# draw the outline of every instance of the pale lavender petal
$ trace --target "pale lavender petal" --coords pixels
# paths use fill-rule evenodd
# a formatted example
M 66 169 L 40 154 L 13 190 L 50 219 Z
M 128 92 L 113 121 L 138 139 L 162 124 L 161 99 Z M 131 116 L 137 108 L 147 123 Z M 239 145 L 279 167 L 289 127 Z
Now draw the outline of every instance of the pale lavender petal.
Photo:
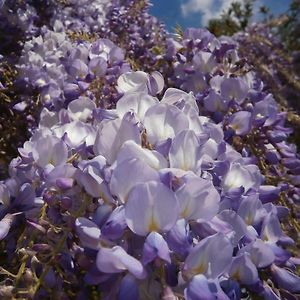
M 201 119 L 201 117 L 199 117 L 199 113 L 197 108 L 196 110 L 192 105 L 188 104 L 185 104 L 183 111 L 186 115 L 188 119 L 189 123 L 189 129 L 194 131 L 197 135 L 200 135 L 204 133 L 204 128 L 203 123 Z M 196 104 L 197 105 L 196 101 L 194 101 Z
M 0 222 L 0 240 L 4 239 L 7 235 L 11 227 L 12 223 L 14 219 L 14 216 L 10 214 L 8 214 L 4 216 L 4 217 Z
M 243 187 L 246 193 L 250 188 L 256 188 L 256 187 L 260 182 L 260 178 L 256 178 L 256 173 L 252 172 L 252 169 L 248 166 L 244 166 L 239 163 L 233 163 L 230 168 L 229 172 L 224 176 L 222 184 L 222 185 L 226 192 L 226 190 Z
M 121 75 L 118 79 L 117 84 L 117 88 L 119 92 L 125 93 L 130 92 L 141 91 L 148 92 L 147 84 L 148 78 L 148 74 L 144 72 L 140 71 L 135 71 L 137 72 L 128 72 L 124 74 Z
M 174 193 L 163 184 L 156 181 L 150 181 L 148 182 L 135 185 L 129 194 L 127 202 L 125 206 L 125 214 L 128 227 L 135 233 L 139 235 L 146 235 L 150 232 L 155 231 L 160 231 L 165 232 L 170 230 L 175 224 L 178 218 L 178 203 Z
M 280 223 L 277 216 L 273 213 L 269 213 L 265 218 L 263 224 L 262 223 L 261 235 L 260 235 L 262 240 L 267 241 L 271 243 L 275 243 L 281 238 L 283 234 L 281 228 Z
M 98 130 L 94 146 L 94 150 L 95 154 L 102 155 L 106 158 L 109 164 L 112 164 L 115 160 L 118 152 L 121 146 L 128 140 L 132 140 L 138 144 L 142 143 L 139 129 L 136 123 L 135 116 L 131 113 L 126 113 L 123 118 L 122 121 L 119 119 L 103 123 L 103 126 Z
M 135 93 L 130 93 L 126 94 L 118 100 L 118 101 L 116 105 L 116 110 L 120 118 L 124 118 L 123 117 L 128 111 L 132 111 L 135 112 L 141 122 L 144 118 L 145 114 L 148 109 L 158 103 L 158 99 L 151 96 L 144 92 L 133 92 Z
M 120 238 L 124 234 L 124 230 L 127 228 L 127 224 L 125 218 L 125 211 L 124 206 L 120 206 L 116 208 L 115 208 L 110 215 L 104 224 L 101 228 L 102 233 L 106 238 L 114 240 Z
M 127 202 L 127 198 L 130 191 L 136 184 L 153 180 L 159 181 L 159 173 L 141 160 L 135 158 L 133 159 L 126 160 L 116 166 L 116 167 L 113 171 L 111 179 L 109 186 L 112 194 L 117 196 L 119 200 L 123 203 Z
M 248 247 L 250 248 L 248 251 L 253 262 L 257 267 L 258 268 L 265 268 L 269 266 L 274 262 L 275 258 L 275 256 L 273 252 L 271 247 L 266 243 L 259 239 L 257 239 Z
M 227 109 L 228 105 L 225 100 L 221 97 L 219 93 L 215 92 L 214 90 L 210 90 L 208 96 L 207 95 L 204 99 L 204 105 L 205 109 L 211 112 L 224 111 Z
M 106 74 L 107 68 L 108 67 L 107 64 L 106 60 L 101 57 L 95 57 L 91 59 L 88 66 L 89 67 L 89 71 L 93 74 L 98 77 L 104 76 Z
M 101 197 L 103 193 L 103 188 L 102 184 L 104 180 L 103 177 L 104 177 L 102 173 L 103 168 L 106 166 L 106 161 L 104 157 L 99 155 L 100 156 L 96 156 L 94 159 L 87 161 L 82 161 L 79 165 L 79 169 L 76 170 L 76 174 L 75 176 L 77 181 L 83 186 L 87 193 L 94 197 Z
M 148 79 L 147 86 L 150 94 L 153 95 L 159 94 L 163 89 L 164 87 L 164 78 L 160 72 L 155 71 L 153 72 L 152 72 Z
M 142 261 L 144 265 L 148 264 L 156 258 L 160 258 L 165 261 L 169 263 L 171 263 L 170 251 L 168 245 L 164 239 L 159 233 L 155 232 L 151 232 L 147 237 L 144 244 Z
M 46 169 L 44 172 L 44 176 L 46 181 L 48 185 L 57 185 L 57 181 L 60 180 L 65 180 L 69 181 L 70 184 L 71 182 L 75 178 L 75 174 L 77 169 L 71 164 L 63 164 L 56 167 L 50 169 L 49 172 Z
M 228 126 L 234 130 L 237 135 L 241 135 L 242 136 L 247 134 L 250 132 L 252 124 L 252 116 L 250 112 L 246 111 L 239 111 L 230 116 L 229 120 L 228 121 Z
M 92 114 L 93 110 L 97 107 L 93 101 L 86 97 L 81 97 L 77 99 L 72 101 L 68 106 L 68 110 L 69 114 L 73 120 L 79 120 L 85 122 L 92 116 Z
M 189 123 L 187 118 L 185 114 L 180 110 L 177 107 L 164 104 L 157 104 L 147 110 L 144 120 L 144 125 L 146 129 L 148 139 L 151 144 L 155 144 L 160 141 L 163 141 L 169 138 L 172 138 L 176 135 L 181 131 L 189 128 Z
M 181 90 L 174 88 L 168 88 L 165 93 L 161 101 L 161 103 L 171 105 L 181 105 L 182 101 L 184 104 L 188 104 L 191 106 L 190 107 L 194 108 L 198 116 L 199 109 L 197 105 L 196 100 L 193 94 L 194 93 L 187 93 Z
M 54 127 L 54 132 L 58 138 L 63 138 L 67 145 L 72 148 L 76 148 L 83 144 L 84 142 L 88 146 L 93 145 L 95 140 L 96 131 L 94 127 L 92 125 L 78 121 L 73 121 L 73 122 L 62 125 L 55 128 Z
M 88 219 L 81 217 L 77 218 L 75 222 L 76 232 L 83 246 L 86 247 L 97 250 L 100 248 L 100 241 L 101 231 L 96 224 Z
M 242 103 L 243 101 L 247 95 L 249 88 L 245 81 L 243 79 L 239 78 L 225 78 L 221 85 L 221 96 L 227 99 L 232 99 L 234 100 L 238 103 Z
M 196 69 L 201 72 L 204 73 L 211 73 L 213 70 L 217 65 L 216 58 L 214 54 L 209 52 L 201 51 L 199 51 L 194 55 L 193 60 L 193 64 L 194 64 Z
M 190 228 L 188 223 L 183 219 L 179 219 L 176 223 L 171 230 L 167 233 L 166 238 L 168 244 L 171 250 L 183 256 L 184 258 L 188 253 L 189 251 L 192 246 L 192 239 L 189 235 Z
M 219 210 L 219 206 L 220 198 L 219 194 L 213 185 L 211 181 L 200 178 L 200 177 L 195 176 L 193 177 L 186 177 L 184 181 L 184 185 L 177 190 L 176 193 L 178 200 L 180 208 L 180 216 L 188 220 L 195 220 L 200 219 L 209 220 L 215 216 Z
M 113 248 L 100 248 L 99 252 L 98 252 L 96 260 L 96 264 L 99 270 L 105 273 L 120 273 L 127 270 L 138 279 L 144 279 L 146 276 L 146 272 L 142 264 L 138 260 L 126 253 L 126 252 L 122 247 L 118 246 L 114 246 Z
M 141 160 L 148 164 L 151 167 L 157 170 L 168 167 L 168 162 L 163 155 L 162 155 L 158 152 L 154 150 L 150 150 L 146 148 L 144 148 L 133 141 L 129 140 L 124 143 L 119 152 L 117 158 L 117 164 L 119 164 L 126 160 L 136 158 Z
M 69 74 L 74 77 L 84 79 L 88 73 L 88 67 L 83 61 L 79 59 L 75 59 L 70 65 L 68 69 Z
M 241 239 L 242 238 L 247 234 L 247 228 L 245 223 L 241 217 L 236 213 L 232 210 L 224 210 L 216 217 L 223 221 L 231 225 L 232 229 L 232 231 L 227 233 L 226 235 L 234 246 L 237 246 Z
M 210 289 L 209 284 L 207 279 L 204 275 L 200 274 L 195 276 L 194 276 L 188 286 L 184 291 L 184 295 L 186 300 L 198 300 L 202 299 L 209 300 L 214 300 L 217 298 L 216 297 Z
M 206 155 L 212 158 L 212 159 L 216 159 L 218 157 L 219 153 L 219 145 L 214 139 L 210 138 L 205 142 L 205 143 L 200 146 L 198 153 L 199 157 Z
M 39 167 L 44 167 L 48 164 L 51 164 L 55 166 L 65 163 L 68 157 L 68 150 L 66 144 L 61 140 L 53 136 L 44 136 L 46 137 L 41 137 L 35 144 L 35 150 L 33 153 L 33 157 Z
M 230 277 L 233 278 L 246 285 L 250 285 L 254 284 L 259 281 L 258 272 L 255 265 L 254 265 L 249 256 L 249 254 L 245 254 L 237 256 L 233 260 L 229 272 Z
M 217 233 L 202 240 L 193 248 L 191 250 L 188 256 L 185 261 L 183 269 L 184 274 L 189 277 L 198 274 L 204 274 L 208 277 L 212 278 L 216 278 L 219 276 L 230 266 L 232 259 L 233 248 L 229 240 L 221 233 Z M 222 255 L 220 255 L 220 249 L 222 249 Z
M 93 148 L 95 154 L 104 156 L 111 165 L 115 159 L 118 149 L 113 149 L 114 141 L 117 137 L 117 134 L 119 130 L 121 124 L 121 120 L 119 119 L 114 119 L 112 120 L 106 120 L 101 123 L 99 128 L 97 131 L 95 142 Z
M 247 225 L 254 225 L 260 221 L 261 219 L 259 212 L 262 208 L 262 204 L 261 202 L 256 195 L 253 196 L 251 195 L 242 201 L 239 208 L 238 209 L 238 215 L 241 216 Z
M 170 168 L 177 168 L 182 169 L 186 171 L 191 170 L 196 172 L 199 167 L 198 163 L 199 159 L 199 140 L 193 130 L 184 130 L 179 133 L 174 139 L 171 146 L 169 154 Z

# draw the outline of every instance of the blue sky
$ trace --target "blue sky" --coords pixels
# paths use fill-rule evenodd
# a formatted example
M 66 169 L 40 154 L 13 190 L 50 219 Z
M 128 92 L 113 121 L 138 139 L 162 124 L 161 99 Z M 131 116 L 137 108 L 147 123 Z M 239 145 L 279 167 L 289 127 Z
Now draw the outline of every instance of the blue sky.
M 151 9 L 151 13 L 166 24 L 168 30 L 171 30 L 178 23 L 183 28 L 205 26 L 208 20 L 214 17 L 218 17 L 222 11 L 230 6 L 230 4 L 234 0 L 151 0 L 153 6 Z M 270 8 L 272 13 L 276 15 L 281 13 L 287 10 L 292 0 L 256 0 L 256 9 L 262 5 L 266 5 Z

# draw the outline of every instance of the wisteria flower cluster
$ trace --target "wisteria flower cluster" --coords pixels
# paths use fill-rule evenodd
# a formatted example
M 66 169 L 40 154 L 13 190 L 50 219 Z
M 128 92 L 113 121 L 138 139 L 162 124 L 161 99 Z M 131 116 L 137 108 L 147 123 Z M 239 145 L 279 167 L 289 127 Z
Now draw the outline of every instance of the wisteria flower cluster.
M 89 0 L 69 0 L 71 1 L 62 2 L 57 5 L 53 5 L 55 13 L 54 12 L 51 20 L 50 21 L 50 25 L 51 23 L 55 24 L 58 20 L 62 22 L 66 30 L 85 32 L 96 32 L 100 30 L 104 23 L 106 18 L 106 14 L 108 9 L 111 5 L 111 1 L 105 0 L 87 1 Z
M 167 34 L 162 23 L 161 23 L 148 12 L 150 4 L 148 0 L 132 1 L 134 0 L 114 0 L 107 10 L 106 19 L 100 35 L 111 40 L 122 48 L 126 50 L 126 56 L 130 61 L 134 69 L 149 72 L 156 71 L 159 64 L 164 63 L 163 58 L 163 53 L 165 53 Z
M 262 82 L 265 78 L 241 49 L 241 36 L 217 38 L 205 29 L 190 29 L 176 35 L 167 35 L 162 25 L 148 13 L 149 2 L 144 0 L 44 1 L 48 11 L 35 1 L 15 3 L 8 0 L 0 3 L 1 15 L 11 16 L 0 21 L 0 27 L 11 21 L 9 28 L 20 28 L 20 36 L 8 37 L 8 46 L 0 47 L 1 59 L 6 65 L 0 69 L 0 99 L 7 111 L 17 111 L 27 119 L 30 137 L 18 150 L 19 156 L 10 161 L 9 176 L 0 182 L 0 299 L 179 299 L 196 300 L 224 299 L 296 299 L 300 293 L 299 260 L 299 232 L 300 158 L 295 145 L 288 141 L 292 129 L 286 126 L 286 112 L 281 111 L 269 85 Z M 12 63 L 18 60 L 13 76 L 6 76 Z M 16 53 L 6 54 L 12 44 Z
M 118 88 L 124 92 L 114 110 L 100 110 L 96 115 L 94 103 L 84 97 L 70 102 L 65 116 L 57 115 L 49 116 L 42 114 L 39 129 L 20 151 L 20 157 L 12 161 L 10 168 L 11 178 L 1 185 L 2 215 L 1 238 L 17 239 L 13 249 L 20 243 L 27 249 L 26 241 L 18 239 L 18 226 L 9 231 L 13 223 L 20 224 L 24 215 L 27 223 L 35 233 L 31 252 L 27 251 L 26 268 L 33 269 L 33 259 L 36 273 L 31 279 L 34 284 L 33 289 L 41 298 L 54 281 L 63 286 L 63 279 L 52 266 L 53 259 L 59 268 L 67 268 L 85 276 L 81 279 L 86 284 L 97 285 L 99 291 L 109 299 L 143 299 L 150 295 L 154 298 L 171 295 L 191 299 L 240 299 L 243 292 L 241 285 L 267 299 L 275 298 L 275 293 L 264 277 L 265 272 L 269 272 L 277 286 L 294 293 L 298 291 L 299 277 L 282 267 L 294 268 L 297 262 L 284 247 L 292 242 L 281 230 L 279 220 L 288 213 L 285 208 L 273 205 L 272 201 L 279 188 L 263 185 L 263 177 L 251 158 L 243 157 L 224 141 L 222 128 L 205 117 L 199 117 L 199 111 L 194 96 L 174 88 L 167 89 L 160 102 L 153 94 L 161 93 L 165 82 L 159 72 L 149 75 L 141 72 L 123 74 L 118 81 Z M 64 253 L 64 258 L 51 258 L 42 269 L 45 251 L 50 255 Z M 7 260 L 14 258 L 9 250 Z M 74 113 L 74 107 L 82 108 Z
M 7 1 L 0 1 L 0 28 L 2 32 L 6 31 L 6 34 L 1 37 L 0 53 L 2 54 L 16 51 L 20 49 L 20 45 L 17 44 L 23 40 L 34 35 L 37 30 L 37 25 L 36 27 L 35 22 L 38 18 L 37 9 L 30 3 L 23 1 Z M 11 46 L 13 45 L 16 49 L 12 49 Z
M 200 29 L 188 29 L 180 40 L 169 39 L 167 56 L 173 68 L 168 67 L 169 79 L 170 83 L 185 90 L 194 92 L 202 114 L 212 117 L 217 123 L 221 122 L 225 133 L 225 139 L 246 155 L 253 155 L 257 157 L 261 169 L 269 182 L 279 185 L 284 189 L 288 189 L 288 200 L 298 202 L 299 180 L 297 168 L 299 160 L 295 145 L 287 143 L 288 136 L 293 132 L 290 128 L 285 127 L 286 114 L 280 111 L 272 95 L 252 67 L 246 63 L 245 59 L 239 57 L 237 49 L 238 44 L 230 38 L 225 37 L 218 39 L 206 30 Z
M 157 62 L 164 47 L 165 32 L 162 25 L 152 16 L 148 12 L 149 5 L 148 1 L 72 1 L 51 0 L 43 1 L 3 1 L 3 6 L 0 12 L 0 27 L 3 32 L 12 32 L 2 37 L 0 45 L 0 54 L 4 54 L 4 61 L 8 61 L 14 72 L 20 73 L 10 89 L 4 91 L 5 97 L 4 102 L 8 109 L 8 113 L 3 113 L 1 120 L 13 117 L 15 121 L 7 126 L 16 129 L 13 137 L 6 133 L 3 142 L 3 159 L 7 164 L 16 154 L 16 146 L 25 141 L 27 135 L 22 132 L 27 129 L 30 133 L 37 125 L 40 112 L 45 104 L 48 109 L 66 108 L 65 102 L 79 94 L 86 95 L 104 107 L 114 106 L 116 101 L 121 96 L 115 89 L 116 81 L 118 76 L 131 68 L 154 71 Z M 103 45 L 93 47 L 99 47 L 99 51 L 105 51 L 100 56 L 106 60 L 107 65 L 102 61 L 103 74 L 99 77 L 99 69 L 95 75 L 91 70 L 84 78 L 76 78 L 68 75 L 72 62 L 69 51 L 73 50 L 73 56 L 76 51 L 82 51 L 83 48 L 90 49 L 93 43 L 102 38 Z M 85 58 L 86 54 L 81 54 L 84 56 L 75 58 L 82 60 L 79 67 L 79 61 L 74 61 L 75 68 L 88 66 L 92 54 Z M 0 79 L 2 85 L 7 85 L 5 77 Z M 112 41 L 124 50 L 119 49 L 110 42 Z M 110 48 L 112 50 L 111 57 L 107 57 Z M 95 58 L 91 64 L 98 64 Z M 12 99 L 7 103 L 7 95 Z M 24 126 L 24 122 L 28 122 L 28 126 Z M 55 99 L 49 99 L 50 94 Z M 75 47 L 82 50 L 74 50 Z
M 253 65 L 255 59 L 259 66 L 257 69 L 264 83 L 265 87 L 271 90 L 278 103 L 286 109 L 291 111 L 294 110 L 299 111 L 299 105 L 297 101 L 299 97 L 300 88 L 299 81 L 299 72 L 297 75 L 297 65 L 296 61 L 297 53 L 288 54 L 277 35 L 273 34 L 274 28 L 271 27 L 275 24 L 280 23 L 280 19 L 276 21 L 276 19 L 268 24 L 257 24 L 250 26 L 245 32 L 236 34 L 234 38 L 238 43 L 238 49 L 242 56 L 246 57 L 250 64 Z M 244 54 L 247 50 L 247 56 Z
M 54 28 L 57 31 L 51 31 L 45 28 L 45 33 L 25 43 L 19 66 L 19 72 L 22 79 L 33 87 L 39 89 L 40 99 L 44 106 L 55 111 L 65 106 L 65 102 L 68 103 L 81 95 L 85 95 L 100 103 L 101 99 L 96 96 L 93 90 L 105 87 L 110 97 L 106 103 L 101 106 L 109 105 L 114 102 L 112 98 L 113 91 L 110 94 L 109 85 L 114 86 L 119 75 L 130 70 L 129 64 L 124 61 L 124 51 L 115 45 L 110 40 L 104 39 L 99 39 L 92 43 L 87 42 L 77 43 L 73 43 L 68 39 L 61 22 L 57 21 Z M 118 94 L 115 90 L 116 98 Z

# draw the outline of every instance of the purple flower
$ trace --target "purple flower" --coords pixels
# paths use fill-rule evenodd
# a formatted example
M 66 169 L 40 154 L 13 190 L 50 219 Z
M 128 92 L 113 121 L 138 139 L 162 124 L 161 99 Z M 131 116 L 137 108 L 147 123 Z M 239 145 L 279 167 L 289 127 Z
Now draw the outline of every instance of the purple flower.
M 85 218 L 80 217 L 76 219 L 75 225 L 76 229 L 76 232 L 83 246 L 86 247 L 97 250 L 100 248 L 100 241 L 101 231 L 95 223 Z
M 144 124 L 147 132 L 147 136 L 150 143 L 154 145 L 158 142 L 164 141 L 169 138 L 172 138 L 181 131 L 189 128 L 188 120 L 184 113 L 177 108 L 177 107 L 164 104 L 157 104 L 147 110 L 144 120 Z
M 120 284 L 120 289 L 118 295 L 118 300 L 124 300 L 129 299 L 136 300 L 140 299 L 139 295 L 139 291 L 137 283 L 135 279 L 131 274 L 127 274 L 122 280 Z
M 147 73 L 141 71 L 137 71 L 135 72 L 129 72 L 124 74 L 119 77 L 118 82 L 118 90 L 123 93 L 132 92 L 148 92 L 148 90 L 150 94 L 155 95 L 161 92 L 164 86 L 164 80 L 162 76 L 159 72 L 155 72 L 149 76 Z
M 145 235 L 153 231 L 160 232 L 165 232 L 170 230 L 175 224 L 178 218 L 178 214 L 179 210 L 178 205 L 178 201 L 174 193 L 163 184 L 156 181 L 151 181 L 144 183 L 136 184 L 129 193 L 127 202 L 125 206 L 125 214 L 128 227 L 135 233 L 139 235 Z M 164 214 L 167 208 L 169 214 Z
M 95 154 L 104 156 L 109 164 L 112 164 L 116 158 L 118 152 L 122 145 L 128 140 L 132 140 L 140 145 L 141 141 L 140 131 L 135 121 L 135 117 L 132 113 L 128 112 L 123 116 L 122 120 L 118 119 L 110 121 L 104 122 L 105 126 L 103 125 L 98 129 L 95 142 L 93 147 Z
M 236 257 L 233 259 L 232 264 L 229 271 L 230 277 L 235 279 L 246 285 L 252 285 L 259 281 L 258 272 L 255 265 L 253 263 L 250 258 L 248 254 L 244 254 Z
M 141 160 L 136 158 L 128 159 L 117 165 L 113 171 L 112 176 L 110 182 L 110 189 L 113 195 L 117 196 L 119 200 L 124 204 L 127 200 L 130 192 L 133 187 L 139 183 L 147 182 L 152 180 L 159 181 L 159 176 L 158 172 L 149 166 L 148 164 Z M 127 171 L 130 170 L 130 173 Z
M 199 177 L 195 176 L 185 176 L 183 185 L 176 191 L 176 196 L 179 202 L 180 212 L 180 216 L 188 220 L 196 220 L 198 219 L 209 220 L 214 217 L 217 213 L 219 209 L 219 205 L 220 197 L 217 191 L 214 187 L 211 181 L 203 179 Z
M 11 227 L 12 223 L 14 219 L 14 216 L 10 214 L 8 214 L 4 216 L 4 217 L 0 222 L 0 240 L 4 239 L 7 235 Z
M 195 300 L 202 299 L 211 300 L 216 299 L 227 300 L 229 299 L 226 295 L 222 290 L 219 284 L 218 280 L 208 280 L 204 275 L 200 274 L 195 276 L 194 276 L 188 286 L 184 291 L 185 299 L 190 300 Z
M 87 76 L 88 72 L 88 67 L 83 61 L 79 59 L 75 59 L 75 60 L 71 62 L 68 68 L 68 72 L 72 77 L 77 79 L 78 78 L 83 79 Z
M 68 106 L 68 111 L 70 116 L 72 120 L 77 120 L 85 122 L 90 118 L 91 118 L 92 114 L 93 111 L 96 107 L 95 103 L 88 98 L 84 97 L 81 97 L 71 102 Z
M 219 233 L 212 236 L 207 237 L 202 240 L 195 246 L 191 250 L 185 261 L 183 268 L 183 272 L 185 276 L 190 277 L 199 274 L 203 274 L 209 278 L 216 278 L 224 273 L 230 265 L 232 260 L 232 256 L 233 248 L 229 240 L 223 235 L 223 234 Z M 222 255 L 218 255 L 221 248 L 222 250 Z
M 252 123 L 252 116 L 250 112 L 245 111 L 241 111 L 236 113 L 235 113 L 229 118 L 228 122 L 229 122 L 228 126 L 234 130 L 237 135 L 245 135 L 249 133 L 251 129 Z
M 240 78 L 225 78 L 221 84 L 221 96 L 225 98 L 226 99 L 230 99 L 235 101 L 240 104 L 244 101 L 247 95 L 249 88 L 245 82 Z
M 144 265 L 148 264 L 156 258 L 159 258 L 169 263 L 171 263 L 170 251 L 168 245 L 164 239 L 159 233 L 155 232 L 151 232 L 146 238 L 143 250 L 143 256 L 142 260 Z
M 204 99 L 204 106 L 207 111 L 212 112 L 220 111 L 224 111 L 227 109 L 228 105 L 227 101 L 221 97 L 221 95 L 214 90 L 212 88 L 209 92 L 209 93 Z
M 280 287 L 289 291 L 293 293 L 299 293 L 300 291 L 300 277 L 288 270 L 283 268 L 281 268 L 273 264 L 271 268 L 272 275 L 276 282 L 279 286 Z
M 98 156 L 93 159 L 88 161 L 82 161 L 79 166 L 77 170 L 75 175 L 77 180 L 85 189 L 87 193 L 94 197 L 99 197 L 103 195 L 105 187 L 105 183 L 103 178 L 104 176 L 102 172 L 106 164 L 106 159 L 102 156 Z
M 93 74 L 96 77 L 101 77 L 105 75 L 107 71 L 107 67 L 108 67 L 107 63 L 105 59 L 101 57 L 93 57 L 89 62 L 89 66 L 88 64 L 89 70 L 89 72 Z
M 113 210 L 101 228 L 102 233 L 105 237 L 113 240 L 121 238 L 123 236 L 124 232 L 127 227 L 127 225 L 125 217 L 125 210 L 124 206 L 119 206 Z
M 187 171 L 192 170 L 196 173 L 199 168 L 199 162 L 200 158 L 199 151 L 199 146 L 200 142 L 194 131 L 190 130 L 184 130 L 179 133 L 174 139 L 171 146 L 169 154 L 170 167 L 182 169 Z
M 124 118 L 122 117 L 129 111 L 133 111 L 137 115 L 140 120 L 143 120 L 146 112 L 148 109 L 158 103 L 158 99 L 155 98 L 150 96 L 146 93 L 142 92 L 135 92 L 133 93 L 129 93 L 120 98 L 116 105 L 116 110 L 120 118 Z
M 261 181 L 261 177 L 259 176 L 258 171 L 255 167 L 252 171 L 252 168 L 245 166 L 240 165 L 242 164 L 237 163 L 233 163 L 230 168 L 229 172 L 224 176 L 223 183 L 222 183 L 225 190 L 228 190 L 242 187 L 246 193 L 250 188 L 255 188 L 259 185 Z
M 132 275 L 139 279 L 144 279 L 147 275 L 145 270 L 142 264 L 138 260 L 131 256 L 127 254 L 127 253 L 122 247 L 118 246 L 114 246 L 113 248 L 100 248 L 100 249 L 97 255 L 96 264 L 98 268 L 101 272 L 108 273 L 121 273 L 128 270 Z
M 64 142 L 57 138 L 52 136 L 47 136 L 43 138 L 41 138 L 35 143 L 33 143 L 34 147 L 34 149 L 32 153 L 33 157 L 39 167 L 44 167 L 49 164 L 56 166 L 65 163 L 67 159 L 68 155 L 68 150 L 67 146 Z

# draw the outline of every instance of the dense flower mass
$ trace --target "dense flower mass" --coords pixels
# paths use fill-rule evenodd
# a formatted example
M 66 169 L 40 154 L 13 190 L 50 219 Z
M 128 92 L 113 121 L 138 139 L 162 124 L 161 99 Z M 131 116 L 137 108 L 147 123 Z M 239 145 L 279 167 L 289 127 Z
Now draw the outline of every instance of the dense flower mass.
M 21 10 L 10 10 L 11 1 L 0 2 L 3 16 L 9 13 L 19 21 L 12 24 L 22 29 L 22 37 L 16 37 L 21 50 L 15 53 L 14 59 L 4 51 L 2 59 L 6 64 L 17 59 L 15 78 L 7 77 L 3 66 L 0 89 L 1 101 L 14 96 L 18 101 L 4 107 L 24 114 L 29 122 L 30 138 L 18 150 L 19 156 L 11 160 L 7 177 L 0 184 L 0 237 L 1 243 L 0 294 L 3 299 L 179 299 L 196 300 L 219 299 L 296 299 L 300 291 L 300 278 L 298 274 L 297 240 L 300 230 L 297 222 L 300 190 L 300 161 L 296 146 L 287 140 L 292 130 L 285 126 L 286 113 L 280 110 L 263 77 L 239 51 L 239 38 L 216 37 L 204 29 L 189 29 L 183 34 L 167 35 L 162 26 L 147 11 L 149 3 L 145 1 L 47 1 L 48 17 L 43 16 L 41 6 L 34 1 L 14 4 Z M 27 9 L 26 19 L 21 17 Z
M 287 109 L 299 111 L 299 104 L 297 100 L 299 97 L 300 90 L 299 79 L 299 72 L 297 72 L 297 53 L 295 53 L 291 56 L 287 54 L 279 38 L 272 33 L 272 23 L 268 26 L 261 24 L 257 24 L 249 27 L 246 32 L 237 34 L 233 37 L 238 43 L 238 47 L 241 54 L 244 56 L 247 50 L 247 59 L 250 64 L 254 64 L 254 60 L 256 59 L 259 65 L 258 69 L 261 79 L 264 81 L 265 87 L 271 90 L 279 104 Z
M 109 40 L 107 39 L 98 39 L 93 42 L 71 42 L 68 38 L 61 23 L 57 21 L 54 27 L 55 32 L 44 28 L 43 34 L 25 43 L 22 56 L 21 56 L 18 69 L 21 79 L 33 88 L 37 88 L 40 94 L 40 100 L 44 106 L 52 110 L 58 110 L 66 106 L 66 104 L 82 95 L 87 96 L 104 107 L 114 104 L 118 97 L 117 91 L 112 90 L 119 75 L 130 70 L 129 64 L 124 61 L 124 51 Z M 100 94 L 98 89 L 106 89 L 106 92 Z
M 127 299 L 134 287 L 134 299 L 145 298 L 144 294 L 174 292 L 185 295 L 186 299 L 205 299 L 211 297 L 229 298 L 229 293 L 235 293 L 235 299 L 242 297 L 238 282 L 253 292 L 259 288 L 259 294 L 263 296 L 272 290 L 263 279 L 263 272 L 269 271 L 274 281 L 290 292 L 298 291 L 296 286 L 289 286 L 290 276 L 296 283 L 300 279 L 282 267 L 294 266 L 294 258 L 282 247 L 293 242 L 281 231 L 279 219 L 285 216 L 287 212 L 283 207 L 273 205 L 272 201 L 277 198 L 280 188 L 264 184 L 264 179 L 252 158 L 240 154 L 225 142 L 222 128 L 206 117 L 199 116 L 199 110 L 194 96 L 174 88 L 167 89 L 160 101 L 156 96 L 164 89 L 164 79 L 158 72 L 148 75 L 143 72 L 128 72 L 119 77 L 117 89 L 125 94 L 117 102 L 116 109 L 109 110 L 98 109 L 90 98 L 82 97 L 70 102 L 66 110 L 51 113 L 45 109 L 42 113 L 39 127 L 28 142 L 19 151 L 21 156 L 11 162 L 10 171 L 11 177 L 1 185 L 3 203 L 1 237 L 13 239 L 17 237 L 18 226 L 9 231 L 12 224 L 21 222 L 24 217 L 34 230 L 48 233 L 35 236 L 34 252 L 35 258 L 47 247 L 50 252 L 56 248 L 55 239 L 74 270 L 82 270 L 85 275 L 75 280 L 96 285 L 110 300 L 116 297 Z M 53 280 L 59 281 L 63 279 L 49 267 L 38 272 L 41 278 L 51 272 Z M 60 234 L 53 231 L 55 227 L 66 228 Z M 43 297 L 45 291 L 40 288 L 39 297 Z M 36 266 L 42 263 L 37 257 Z M 146 288 L 156 283 L 156 288 Z M 74 228 L 67 228 L 74 221 Z
M 169 79 L 172 85 L 194 93 L 201 113 L 214 119 L 217 123 L 221 122 L 225 133 L 225 139 L 232 144 L 236 144 L 241 151 L 250 156 L 255 154 L 263 172 L 267 177 L 268 182 L 284 186 L 289 185 L 290 189 L 289 195 L 297 198 L 299 182 L 296 160 L 299 163 L 299 156 L 294 145 L 287 142 L 287 138 L 293 131 L 285 126 L 285 113 L 281 112 L 272 95 L 262 81 L 257 73 L 253 72 L 253 68 L 247 64 L 245 60 L 239 56 L 236 42 L 229 38 L 216 38 L 206 30 L 200 29 L 188 29 L 180 40 L 169 40 L 169 59 L 173 67 L 168 69 Z M 296 164 L 292 166 L 286 162 L 292 159 Z

